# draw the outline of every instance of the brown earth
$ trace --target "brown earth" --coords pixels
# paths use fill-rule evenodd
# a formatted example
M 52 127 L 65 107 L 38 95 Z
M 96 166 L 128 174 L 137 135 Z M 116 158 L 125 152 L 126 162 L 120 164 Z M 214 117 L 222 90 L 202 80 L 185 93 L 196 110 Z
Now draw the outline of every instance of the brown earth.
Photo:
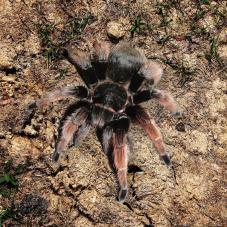
M 227 52 L 227 1 L 117 1 L 87 0 L 82 1 L 64 0 L 0 0 L 0 154 L 0 176 L 7 174 L 3 167 L 12 159 L 11 173 L 20 164 L 24 164 L 24 170 L 15 176 L 19 184 L 18 189 L 13 189 L 12 185 L 0 183 L 1 188 L 11 190 L 8 196 L 0 195 L 0 224 L 4 219 L 4 226 L 159 226 L 227 226 L 227 215 L 225 194 L 226 190 L 227 124 L 226 116 L 227 94 L 226 80 Z M 151 143 L 140 127 L 132 126 L 130 134 L 133 139 L 133 149 L 130 154 L 128 179 L 129 183 L 129 193 L 124 204 L 119 203 L 116 198 L 118 187 L 116 179 L 110 168 L 93 131 L 79 147 L 73 147 L 68 150 L 67 157 L 62 159 L 57 167 L 51 161 L 59 120 L 71 100 L 55 103 L 44 111 L 35 113 L 30 123 L 22 131 L 20 121 L 29 102 L 58 87 L 81 83 L 76 71 L 61 55 L 61 48 L 68 44 L 75 45 L 84 50 L 90 49 L 95 39 L 109 40 L 106 30 L 109 21 L 120 23 L 125 30 L 123 39 L 132 42 L 138 47 L 144 50 L 146 56 L 162 64 L 165 74 L 159 87 L 171 91 L 184 110 L 184 115 L 180 118 L 174 118 L 153 101 L 144 104 L 159 125 L 173 161 L 173 168 L 166 167 L 160 160 Z M 15 217 L 11 218 L 3 215 L 7 210 Z M 139 21 L 141 16 L 140 28 L 135 28 L 135 20 Z

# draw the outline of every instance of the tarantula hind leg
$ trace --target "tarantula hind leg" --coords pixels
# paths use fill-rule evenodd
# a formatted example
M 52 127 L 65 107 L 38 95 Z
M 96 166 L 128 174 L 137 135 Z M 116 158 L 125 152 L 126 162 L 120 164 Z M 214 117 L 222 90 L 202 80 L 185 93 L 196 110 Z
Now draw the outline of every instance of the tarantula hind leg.
M 107 125 L 102 128 L 98 127 L 96 129 L 96 134 L 99 141 L 102 147 L 102 149 L 106 155 L 107 156 L 109 165 L 112 170 L 115 171 L 114 163 L 113 148 L 113 128 L 111 126 Z
M 158 127 L 153 119 L 151 119 L 147 112 L 140 106 L 136 105 L 128 108 L 127 111 L 128 114 L 135 123 L 137 123 L 142 126 L 144 130 L 148 136 L 152 141 L 155 148 L 164 162 L 166 163 L 164 164 L 170 165 L 171 163 L 170 157 L 169 156 L 166 150 L 165 145 L 163 141 L 161 133 Z
M 75 137 L 82 138 L 86 136 L 87 135 L 89 126 L 88 127 L 89 121 L 88 123 L 89 113 L 89 109 L 86 105 L 86 103 L 80 102 L 78 102 L 70 107 L 66 112 L 64 118 L 63 116 L 62 122 L 59 129 L 59 137 L 56 143 L 56 146 L 55 151 L 53 154 L 53 161 L 57 162 L 59 158 L 61 153 L 67 148 L 70 143 L 72 143 L 74 136 L 74 141 L 76 140 Z
M 96 130 L 96 133 L 97 137 L 100 142 L 102 146 L 102 148 L 105 154 L 107 155 L 111 153 L 112 153 L 113 149 L 113 143 L 112 139 L 113 135 L 113 129 L 112 127 L 107 125 L 107 126 L 102 127 L 104 128 L 99 128 L 99 126 Z
M 118 120 L 114 122 L 113 144 L 113 148 L 114 164 L 116 169 L 120 187 L 120 191 L 119 194 L 118 199 L 120 202 L 124 202 L 126 196 L 128 191 L 127 186 L 127 175 L 128 159 L 128 155 L 129 149 L 127 143 L 127 134 L 129 127 L 129 119 L 124 116 Z
M 128 118 L 124 117 L 123 117 L 115 121 L 112 121 L 110 125 L 104 126 L 104 128 L 97 128 L 96 131 L 97 136 L 101 144 L 104 151 L 108 158 L 109 163 L 112 170 L 116 171 L 120 187 L 120 191 L 119 194 L 118 199 L 120 202 L 124 202 L 128 190 L 127 187 L 127 174 L 128 156 L 127 133 L 129 126 L 129 122 Z

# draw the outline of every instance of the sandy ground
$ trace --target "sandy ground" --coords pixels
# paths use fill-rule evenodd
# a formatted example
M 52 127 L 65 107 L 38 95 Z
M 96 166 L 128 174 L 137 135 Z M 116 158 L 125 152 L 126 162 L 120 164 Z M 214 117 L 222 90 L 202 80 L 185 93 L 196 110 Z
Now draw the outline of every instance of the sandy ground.
M 58 0 L 42 0 L 0 0 L 0 212 L 0 223 L 4 221 L 3 226 L 159 226 L 227 226 L 227 215 L 225 194 L 226 190 L 227 123 L 226 119 L 227 89 L 226 85 L 227 47 L 227 1 L 149 1 L 145 0 L 131 1 L 94 0 L 88 1 Z M 160 63 L 164 70 L 164 77 L 158 87 L 170 91 L 184 110 L 184 115 L 180 118 L 175 118 L 152 101 L 144 104 L 159 125 L 173 161 L 173 169 L 164 165 L 141 128 L 133 125 L 129 131 L 133 141 L 133 148 L 130 154 L 128 179 L 129 183 L 129 193 L 124 204 L 117 202 L 118 185 L 93 131 L 79 147 L 73 147 L 68 150 L 66 158 L 62 158 L 58 166 L 53 165 L 51 158 L 60 118 L 72 99 L 55 103 L 42 112 L 36 112 L 25 128 L 21 130 L 21 120 L 24 115 L 24 111 L 29 102 L 56 88 L 71 84 L 81 84 L 80 80 L 75 68 L 60 55 L 61 47 L 70 44 L 85 50 L 91 49 L 92 42 L 96 39 L 109 40 L 106 30 L 109 21 L 119 22 L 123 28 L 123 40 L 130 41 L 145 52 L 146 56 Z M 18 186 L 14 186 L 9 182 L 1 182 L 6 174 L 11 175 L 17 180 Z M 135 20 L 139 20 L 141 15 L 140 28 L 135 28 Z M 18 165 L 25 168 L 17 173 Z M 131 38 L 130 28 L 135 32 Z

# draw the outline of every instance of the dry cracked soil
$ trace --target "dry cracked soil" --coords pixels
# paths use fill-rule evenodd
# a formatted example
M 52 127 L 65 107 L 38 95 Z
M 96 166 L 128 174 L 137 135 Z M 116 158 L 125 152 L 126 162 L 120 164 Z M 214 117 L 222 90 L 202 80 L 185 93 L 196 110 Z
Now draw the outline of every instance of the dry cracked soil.
M 226 81 L 227 71 L 227 1 L 219 1 L 201 0 L 197 1 L 179 0 L 166 1 L 130 0 L 126 1 L 100 0 L 0 0 L 0 226 L 74 226 L 78 227 L 91 226 L 153 226 L 157 227 L 176 226 L 201 226 L 222 227 L 227 226 L 226 191 L 227 123 L 226 119 L 227 91 Z M 49 91 L 70 84 L 82 84 L 78 74 L 74 68 L 62 55 L 62 49 L 67 45 L 72 45 L 84 50 L 90 50 L 95 39 L 106 40 L 116 43 L 121 36 L 122 40 L 131 42 L 143 50 L 148 58 L 160 63 L 164 70 L 164 75 L 158 87 L 170 91 L 174 96 L 184 111 L 183 117 L 175 118 L 153 101 L 146 102 L 144 106 L 159 125 L 172 159 L 172 167 L 165 166 L 140 127 L 133 125 L 130 130 L 133 145 L 130 153 L 128 174 L 129 192 L 124 204 L 117 202 L 118 185 L 93 130 L 86 139 L 77 147 L 71 147 L 56 166 L 51 161 L 60 118 L 72 99 L 54 103 L 43 111 L 37 111 L 27 119 L 26 126 L 21 124 L 28 104 Z

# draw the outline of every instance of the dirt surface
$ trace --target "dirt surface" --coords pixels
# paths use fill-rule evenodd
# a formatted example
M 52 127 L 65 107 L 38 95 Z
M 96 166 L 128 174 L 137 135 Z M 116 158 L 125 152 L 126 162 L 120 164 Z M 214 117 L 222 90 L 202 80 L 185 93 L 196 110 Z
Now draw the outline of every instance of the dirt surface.
M 57 0 L 0 0 L 0 226 L 82 226 L 227 226 L 227 213 L 224 195 L 226 191 L 227 123 L 226 117 L 227 91 L 226 81 L 227 53 L 227 1 L 149 1 L 145 0 L 131 1 L 93 0 L 89 1 Z M 173 169 L 164 165 L 141 128 L 133 125 L 129 131 L 134 143 L 129 158 L 129 193 L 124 204 L 117 202 L 118 185 L 93 131 L 79 147 L 69 149 L 66 157 L 61 159 L 59 165 L 53 165 L 51 158 L 60 118 L 72 99 L 55 103 L 42 112 L 36 112 L 23 130 L 21 123 L 26 107 L 30 102 L 55 88 L 71 84 L 81 84 L 76 69 L 61 56 L 62 47 L 73 44 L 83 50 L 90 50 L 94 39 L 109 40 L 106 29 L 107 25 L 111 21 L 121 25 L 123 40 L 130 41 L 145 52 L 146 56 L 160 63 L 164 69 L 164 77 L 158 87 L 172 92 L 183 109 L 185 114 L 180 118 L 175 118 L 152 101 L 144 104 L 159 125 L 173 161 Z M 117 42 L 112 37 L 111 42 Z

